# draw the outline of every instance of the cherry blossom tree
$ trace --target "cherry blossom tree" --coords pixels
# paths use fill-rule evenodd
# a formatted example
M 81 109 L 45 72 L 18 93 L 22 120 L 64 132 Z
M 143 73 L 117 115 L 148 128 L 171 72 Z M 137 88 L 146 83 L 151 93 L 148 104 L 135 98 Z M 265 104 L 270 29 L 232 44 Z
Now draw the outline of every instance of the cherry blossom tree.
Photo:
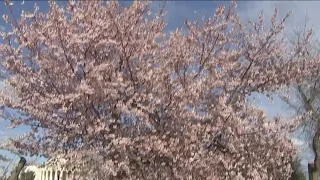
M 270 27 L 266 27 L 262 13 L 256 22 L 243 23 L 236 12 L 236 3 L 230 3 L 229 7 L 219 6 L 213 17 L 197 22 L 185 21 L 185 27 L 165 34 L 165 8 L 155 11 L 150 10 L 150 3 L 136 1 L 128 7 L 121 6 L 115 1 L 70 1 L 67 6 L 59 6 L 53 1 L 49 2 L 50 7 L 48 13 L 40 12 L 36 5 L 34 12 L 22 12 L 20 19 L 14 16 L 10 2 L 5 1 L 11 13 L 2 17 L 13 28 L 1 34 L 4 41 L 0 46 L 2 60 L 3 76 L 7 85 L 13 89 L 14 97 L 4 92 L 0 95 L 2 107 L 2 116 L 10 121 L 13 128 L 19 125 L 29 125 L 32 130 L 25 140 L 15 141 L 15 147 L 32 154 L 44 154 L 49 157 L 62 157 L 69 160 L 69 168 L 89 167 L 87 175 L 107 179 L 289 179 L 292 169 L 290 163 L 296 152 L 286 134 L 295 126 L 295 121 L 284 122 L 277 118 L 273 121 L 267 120 L 266 113 L 248 103 L 247 98 L 252 92 L 267 93 L 299 81 L 305 76 L 312 75 L 317 64 L 316 58 L 306 63 L 299 55 L 306 44 L 290 49 L 286 44 L 283 32 L 288 15 L 281 19 L 277 18 L 277 9 L 272 17 Z

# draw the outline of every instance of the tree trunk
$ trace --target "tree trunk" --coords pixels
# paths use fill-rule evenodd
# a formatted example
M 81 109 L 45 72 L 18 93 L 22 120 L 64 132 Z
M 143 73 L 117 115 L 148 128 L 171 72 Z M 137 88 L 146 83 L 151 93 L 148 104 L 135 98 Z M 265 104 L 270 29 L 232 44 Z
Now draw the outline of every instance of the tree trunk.
M 26 163 L 26 159 L 24 157 L 20 157 L 20 160 L 16 168 L 12 171 L 11 176 L 7 179 L 10 180 L 19 180 L 19 175 L 21 171 L 25 165 Z
M 308 164 L 308 166 L 309 180 L 318 180 L 319 175 L 320 163 L 320 130 L 318 127 L 317 130 L 313 138 L 312 146 L 314 151 L 315 155 L 314 163 L 312 164 Z
M 314 163 L 308 163 L 308 168 L 309 180 L 317 180 L 318 174 L 316 168 L 315 170 L 315 166 Z

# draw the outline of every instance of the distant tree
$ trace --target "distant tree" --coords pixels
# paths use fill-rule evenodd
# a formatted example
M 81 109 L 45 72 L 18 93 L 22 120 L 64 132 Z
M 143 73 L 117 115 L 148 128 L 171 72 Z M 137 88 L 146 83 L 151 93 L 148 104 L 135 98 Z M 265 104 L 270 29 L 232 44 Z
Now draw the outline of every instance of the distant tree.
M 18 180 L 34 180 L 35 176 L 35 173 L 31 171 L 23 172 L 25 171 L 21 172 L 20 177 L 20 179 Z

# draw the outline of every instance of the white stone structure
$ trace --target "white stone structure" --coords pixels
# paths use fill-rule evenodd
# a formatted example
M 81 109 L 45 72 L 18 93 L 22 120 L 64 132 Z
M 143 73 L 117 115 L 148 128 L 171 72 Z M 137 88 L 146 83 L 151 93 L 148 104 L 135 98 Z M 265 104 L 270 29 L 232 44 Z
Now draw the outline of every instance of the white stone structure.
M 57 165 L 48 165 L 48 163 L 45 164 L 47 165 L 29 165 L 24 168 L 23 172 L 30 172 L 28 171 L 34 172 L 35 176 L 34 180 L 74 180 L 76 175 L 76 173 L 69 170 L 70 171 L 65 170 L 60 164 L 64 164 L 65 161 L 63 160 L 59 160 L 60 163 Z
M 74 179 L 73 176 L 74 175 L 70 172 L 71 171 L 67 172 L 61 169 L 54 167 L 41 167 L 33 165 L 31 166 L 27 166 L 24 171 L 25 172 L 31 171 L 35 173 L 35 177 L 34 180 L 65 180 Z

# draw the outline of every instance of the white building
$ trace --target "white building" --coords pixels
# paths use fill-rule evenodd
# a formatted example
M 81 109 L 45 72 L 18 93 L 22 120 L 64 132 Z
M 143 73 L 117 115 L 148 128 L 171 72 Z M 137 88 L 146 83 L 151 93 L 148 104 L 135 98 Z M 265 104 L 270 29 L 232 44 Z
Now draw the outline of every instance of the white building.
M 23 172 L 34 172 L 35 176 L 34 180 L 71 180 L 76 179 L 75 176 L 76 176 L 75 172 L 70 171 L 72 170 L 66 171 L 62 166 L 61 168 L 60 162 L 59 164 L 54 166 L 52 165 L 29 165 L 24 168 Z
M 67 176 L 66 178 L 67 173 L 56 168 L 41 167 L 34 165 L 30 166 L 27 166 L 24 170 L 24 172 L 26 172 L 30 171 L 34 172 L 35 176 L 34 180 L 67 180 Z

